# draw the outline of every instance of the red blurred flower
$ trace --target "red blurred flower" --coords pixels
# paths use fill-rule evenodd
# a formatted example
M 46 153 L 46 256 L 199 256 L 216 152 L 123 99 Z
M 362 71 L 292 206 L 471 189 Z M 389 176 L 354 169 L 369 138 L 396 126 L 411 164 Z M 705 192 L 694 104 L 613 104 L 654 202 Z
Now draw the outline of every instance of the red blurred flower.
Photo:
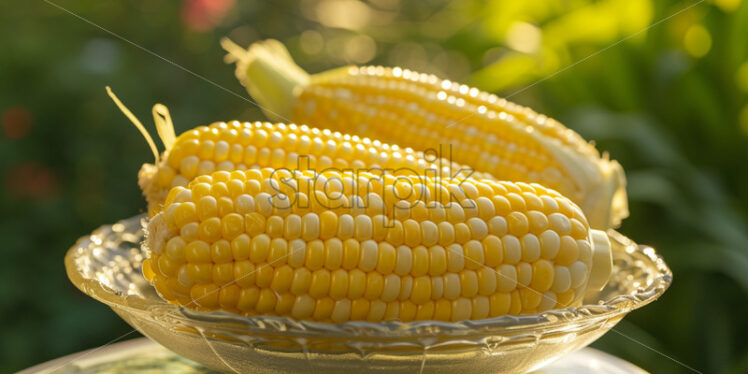
M 43 198 L 50 197 L 56 194 L 58 187 L 58 182 L 57 178 L 51 169 L 38 163 L 31 162 L 27 162 L 18 165 L 9 170 L 5 177 L 6 186 L 11 193 L 19 197 L 36 198 Z
M 218 25 L 225 15 L 234 5 L 234 0 L 184 0 L 182 4 L 181 15 L 183 22 L 190 28 L 197 31 L 207 31 Z
M 32 123 L 32 115 L 25 107 L 19 106 L 12 107 L 3 112 L 2 117 L 2 124 L 4 136 L 9 139 L 16 140 L 24 137 L 30 132 Z

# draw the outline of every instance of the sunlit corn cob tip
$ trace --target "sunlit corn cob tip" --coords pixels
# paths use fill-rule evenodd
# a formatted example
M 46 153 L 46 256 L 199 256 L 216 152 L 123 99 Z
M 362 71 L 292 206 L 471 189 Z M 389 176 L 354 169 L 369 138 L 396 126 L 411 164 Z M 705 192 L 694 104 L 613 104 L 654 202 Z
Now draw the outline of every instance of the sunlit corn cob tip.
M 477 172 L 471 174 L 469 169 L 443 158 L 437 153 L 423 153 L 369 139 L 336 132 L 292 124 L 253 122 L 216 122 L 208 126 L 201 126 L 180 135 L 161 157 L 159 164 L 144 164 L 139 173 L 139 184 L 146 198 L 150 215 L 157 213 L 172 187 L 184 186 L 195 177 L 221 170 L 227 171 L 269 167 L 275 168 L 324 170 L 330 168 L 339 170 L 382 169 L 396 170 L 401 174 L 405 173 L 423 175 L 466 175 L 476 178 L 494 178 L 488 174 Z
M 406 176 L 376 175 L 371 173 L 292 171 L 266 168 L 261 170 L 223 171 L 197 177 L 185 187 L 171 188 L 162 211 L 149 221 L 145 245 L 149 254 L 142 272 L 166 301 L 198 310 L 222 310 L 244 315 L 273 315 L 335 323 L 350 321 L 474 320 L 507 315 L 530 314 L 552 309 L 579 305 L 586 292 L 603 287 L 611 271 L 610 244 L 604 232 L 590 229 L 580 208 L 557 192 L 535 184 Z
M 254 99 L 265 104 L 260 107 L 271 119 L 284 122 L 291 122 L 284 113 L 290 113 L 292 109 L 294 91 L 294 87 L 306 85 L 309 80 L 309 74 L 296 65 L 286 47 L 277 40 L 270 39 L 254 43 L 246 50 L 237 45 L 227 38 L 222 38 L 221 45 L 229 53 L 224 60 L 229 63 L 236 63 L 236 75 Z M 253 80 L 243 79 L 248 72 L 252 72 Z
M 588 215 L 594 228 L 617 227 L 628 214 L 624 174 L 619 164 L 601 157 L 595 147 L 576 133 L 554 120 L 529 109 L 475 88 L 406 69 L 374 66 L 340 68 L 309 76 L 304 76 L 280 42 L 272 40 L 255 43 L 245 50 L 226 40 L 223 45 L 229 52 L 228 62 L 237 62 L 236 75 L 270 118 L 309 124 L 357 134 L 420 150 L 440 145 L 453 145 L 455 161 L 488 172 L 501 179 L 536 182 L 558 190 L 578 203 Z

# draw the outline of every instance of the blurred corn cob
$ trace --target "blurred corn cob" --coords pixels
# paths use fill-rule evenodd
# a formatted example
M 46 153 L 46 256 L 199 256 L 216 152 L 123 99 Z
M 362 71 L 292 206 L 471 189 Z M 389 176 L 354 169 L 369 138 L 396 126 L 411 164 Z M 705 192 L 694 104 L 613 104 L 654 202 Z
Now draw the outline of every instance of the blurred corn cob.
M 318 126 L 380 140 L 421 151 L 445 145 L 453 145 L 452 159 L 503 180 L 536 182 L 557 190 L 581 206 L 594 228 L 617 227 L 628 214 L 624 172 L 620 165 L 599 152 L 576 133 L 554 120 L 531 110 L 474 88 L 401 68 L 369 67 L 345 67 L 313 75 L 309 75 L 295 64 L 285 47 L 279 41 L 269 40 L 253 44 L 246 50 L 225 39 L 221 42 L 229 53 L 227 61 L 236 63 L 236 75 L 270 118 Z
M 274 315 L 337 323 L 351 320 L 386 321 L 436 320 L 453 321 L 532 313 L 579 304 L 586 291 L 601 289 L 611 272 L 610 246 L 605 232 L 589 229 L 585 216 L 576 205 L 558 193 L 535 184 L 474 180 L 436 179 L 412 175 L 406 178 L 360 173 L 297 171 L 268 168 L 244 171 L 221 171 L 197 177 L 186 187 L 175 187 L 168 193 L 163 210 L 149 221 L 146 243 L 151 255 L 144 264 L 144 273 L 162 297 L 172 303 L 202 310 L 223 310 L 246 315 Z M 460 194 L 459 202 L 450 201 L 449 193 Z

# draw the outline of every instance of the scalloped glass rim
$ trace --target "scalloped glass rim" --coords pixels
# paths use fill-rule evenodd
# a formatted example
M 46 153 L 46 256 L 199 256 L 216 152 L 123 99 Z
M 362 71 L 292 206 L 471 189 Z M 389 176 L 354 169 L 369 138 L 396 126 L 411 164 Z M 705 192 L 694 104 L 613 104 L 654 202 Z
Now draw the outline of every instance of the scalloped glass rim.
M 409 347 L 424 350 L 438 347 L 501 346 L 505 349 L 516 342 L 517 346 L 529 344 L 537 348 L 541 339 L 557 339 L 568 347 L 559 349 L 555 356 L 549 353 L 532 366 L 587 345 L 612 327 L 627 313 L 657 299 L 671 285 L 672 273 L 663 260 L 651 247 L 641 246 L 612 230 L 608 233 L 613 245 L 614 272 L 608 285 L 598 294 L 588 295 L 583 306 L 549 311 L 535 315 L 505 316 L 489 319 L 454 322 L 425 321 L 372 323 L 355 321 L 338 324 L 294 320 L 290 318 L 270 316 L 240 316 L 225 312 L 200 312 L 169 304 L 160 299 L 153 288 L 143 277 L 139 269 L 143 256 L 141 245 L 143 216 L 136 216 L 111 225 L 105 225 L 79 240 L 67 253 L 65 260 L 68 277 L 84 293 L 108 305 L 129 323 L 147 335 L 155 328 L 165 329 L 167 334 L 220 339 L 224 343 L 248 345 L 249 337 L 265 337 L 269 340 L 305 345 L 321 341 L 337 344 L 351 350 L 374 351 Z M 179 342 L 164 343 L 165 337 L 153 338 L 179 353 Z M 527 361 L 525 367 L 531 367 L 531 361 Z M 154 326 L 145 326 L 152 321 Z

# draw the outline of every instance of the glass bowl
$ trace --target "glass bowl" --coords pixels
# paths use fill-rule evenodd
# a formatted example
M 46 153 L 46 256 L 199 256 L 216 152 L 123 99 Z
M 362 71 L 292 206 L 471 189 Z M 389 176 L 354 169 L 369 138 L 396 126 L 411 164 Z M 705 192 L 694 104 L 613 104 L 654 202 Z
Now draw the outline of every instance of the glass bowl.
M 232 373 L 304 373 L 313 372 L 357 374 L 370 373 L 523 373 L 540 367 L 564 355 L 586 346 L 609 330 L 629 312 L 656 300 L 670 285 L 673 273 L 651 247 L 637 245 L 614 230 L 609 233 L 613 248 L 613 275 L 602 292 L 587 296 L 583 307 L 554 310 L 534 315 L 506 316 L 482 320 L 451 323 L 432 321 L 372 323 L 366 322 L 349 322 L 338 324 L 298 321 L 288 318 L 268 316 L 245 317 L 223 312 L 199 312 L 165 303 L 141 274 L 141 266 L 144 256 L 141 248 L 143 216 L 137 216 L 98 229 L 88 236 L 82 237 L 67 253 L 65 263 L 69 279 L 84 293 L 106 304 L 128 323 L 144 335 L 176 353 L 216 370 Z

